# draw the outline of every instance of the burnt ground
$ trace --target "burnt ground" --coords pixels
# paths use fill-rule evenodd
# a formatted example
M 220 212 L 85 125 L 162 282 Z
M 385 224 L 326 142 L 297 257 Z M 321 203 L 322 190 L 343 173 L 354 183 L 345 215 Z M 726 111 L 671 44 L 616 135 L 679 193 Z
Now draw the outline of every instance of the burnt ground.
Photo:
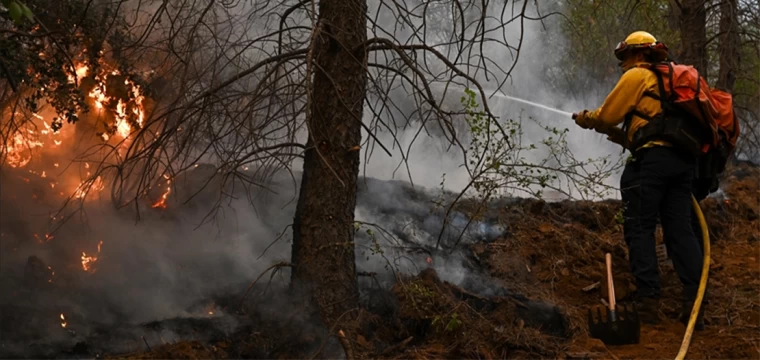
M 604 287 L 592 286 L 603 278 L 604 253 L 612 252 L 618 298 L 624 298 L 633 286 L 627 273 L 626 249 L 622 240 L 622 227 L 616 219 L 620 206 L 618 201 L 549 203 L 533 200 L 521 200 L 500 210 L 499 220 L 509 225 L 506 235 L 488 243 L 482 242 L 468 245 L 473 265 L 482 267 L 492 280 L 487 296 L 482 289 L 465 289 L 440 280 L 432 268 L 422 270 L 418 275 L 399 279 L 390 292 L 371 294 L 386 300 L 371 302 L 360 318 L 362 330 L 354 345 L 357 357 L 384 358 L 499 358 L 632 359 L 674 357 L 679 350 L 685 327 L 676 320 L 679 304 L 680 284 L 672 268 L 663 263 L 661 269 L 665 288 L 661 309 L 662 325 L 643 326 L 639 345 L 607 346 L 589 337 L 586 324 L 588 306 L 601 303 Z M 725 181 L 724 194 L 706 199 L 702 204 L 711 233 L 710 304 L 706 305 L 707 330 L 694 334 L 687 358 L 760 358 L 760 222 L 758 218 L 760 206 L 760 169 L 739 164 Z M 293 356 L 291 350 L 308 345 L 281 326 L 254 321 L 236 333 L 213 342 L 185 341 L 157 346 L 151 350 L 127 354 L 126 358 L 234 358 L 238 357 L 283 358 Z M 322 356 L 339 356 L 337 352 Z
M 502 219 L 515 224 L 514 235 L 491 244 L 474 246 L 474 252 L 485 260 L 491 275 L 511 285 L 514 290 L 535 298 L 553 302 L 568 312 L 573 335 L 562 347 L 559 357 L 592 352 L 602 358 L 652 358 L 675 357 L 680 347 L 685 328 L 676 318 L 679 307 L 680 283 L 671 265 L 660 266 L 664 285 L 664 298 L 661 305 L 662 324 L 657 326 L 642 326 L 641 345 L 605 346 L 587 335 L 586 310 L 592 304 L 598 304 L 606 292 L 602 287 L 589 291 L 581 290 L 604 278 L 604 254 L 609 251 L 613 256 L 613 273 L 620 274 L 616 279 L 616 296 L 621 299 L 633 286 L 627 274 L 627 251 L 622 238 L 622 227 L 615 219 L 620 206 L 618 202 L 587 203 L 573 202 L 546 204 L 529 201 L 518 207 L 502 211 Z M 707 305 L 705 319 L 708 329 L 694 334 L 687 358 L 718 358 L 722 359 L 760 358 L 760 219 L 760 171 L 745 164 L 733 168 L 724 182 L 724 195 L 706 199 L 701 204 L 707 220 L 711 238 L 711 268 L 708 286 L 712 301 Z M 658 243 L 662 241 L 658 232 Z
M 604 253 L 612 252 L 617 296 L 622 299 L 632 290 L 621 226 L 617 221 L 620 202 L 547 202 L 523 199 L 511 201 L 488 214 L 502 225 L 505 232 L 498 238 L 461 244 L 470 276 L 457 285 L 441 280 L 434 263 L 412 276 L 400 276 L 391 288 L 378 285 L 384 280 L 373 274 L 362 274 L 359 281 L 363 286 L 363 308 L 357 324 L 360 334 L 353 344 L 355 357 L 396 359 L 449 358 L 490 358 L 643 359 L 676 357 L 686 328 L 676 318 L 679 308 L 680 284 L 673 269 L 664 263 L 661 268 L 665 288 L 661 309 L 662 325 L 643 326 L 639 345 L 611 346 L 589 337 L 586 322 L 587 308 L 600 303 L 605 293 L 604 286 L 594 286 L 604 276 Z M 50 348 L 24 355 L 66 358 L 98 357 L 148 359 L 171 358 L 288 358 L 310 356 L 334 358 L 343 356 L 341 347 L 335 340 L 321 341 L 318 329 L 299 317 L 299 305 L 284 290 L 258 283 L 239 311 L 240 294 L 247 284 L 240 284 L 227 294 L 215 297 L 211 308 L 206 302 L 198 307 L 209 315 L 169 319 L 97 332 L 63 351 Z M 722 193 L 701 203 L 711 232 L 710 304 L 706 307 L 707 330 L 694 334 L 687 359 L 760 358 L 760 169 L 742 163 L 730 169 Z M 6 332 L 17 325 L 4 320 L 3 328 Z M 123 346 L 109 348 L 116 338 Z M 274 306 L 289 311 L 272 311 Z

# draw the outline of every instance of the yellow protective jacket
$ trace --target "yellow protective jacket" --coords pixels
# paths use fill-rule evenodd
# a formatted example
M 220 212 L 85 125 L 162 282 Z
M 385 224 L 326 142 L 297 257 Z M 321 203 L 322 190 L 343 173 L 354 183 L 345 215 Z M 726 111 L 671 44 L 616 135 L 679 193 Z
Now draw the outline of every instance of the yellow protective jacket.
M 641 67 L 639 62 L 623 73 L 614 89 L 610 92 L 601 106 L 586 115 L 586 121 L 598 132 L 610 135 L 616 131 L 615 127 L 625 121 L 626 115 L 635 110 L 651 118 L 659 114 L 662 110 L 660 101 L 652 97 L 643 95 L 646 91 L 659 95 L 658 80 L 656 75 L 651 70 Z M 627 135 L 628 143 L 632 142 L 634 133 L 649 122 L 636 115 L 632 115 Z M 670 146 L 666 141 L 651 141 L 641 147 L 660 146 Z

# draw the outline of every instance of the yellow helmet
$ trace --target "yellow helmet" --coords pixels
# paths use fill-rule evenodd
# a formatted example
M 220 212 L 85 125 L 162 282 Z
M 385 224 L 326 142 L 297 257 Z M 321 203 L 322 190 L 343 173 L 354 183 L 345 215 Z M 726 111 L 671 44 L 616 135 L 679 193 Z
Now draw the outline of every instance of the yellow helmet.
M 667 52 L 668 48 L 665 44 L 658 41 L 656 39 L 652 34 L 644 31 L 636 31 L 627 36 L 626 39 L 618 44 L 614 52 L 617 59 L 622 60 L 627 51 L 632 50 L 639 50 L 650 49 L 663 50 Z

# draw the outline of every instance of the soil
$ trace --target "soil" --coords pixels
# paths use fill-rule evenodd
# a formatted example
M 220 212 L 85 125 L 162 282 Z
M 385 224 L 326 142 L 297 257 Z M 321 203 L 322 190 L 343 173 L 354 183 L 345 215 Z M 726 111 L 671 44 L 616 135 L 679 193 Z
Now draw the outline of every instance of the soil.
M 623 241 L 622 226 L 615 220 L 621 205 L 617 202 L 586 203 L 582 202 L 546 203 L 526 201 L 522 206 L 503 211 L 502 220 L 514 225 L 514 236 L 494 243 L 477 245 L 475 251 L 487 255 L 491 273 L 515 290 L 531 297 L 556 303 L 566 310 L 570 318 L 574 335 L 564 348 L 565 356 L 592 353 L 589 357 L 631 359 L 674 357 L 679 351 L 686 327 L 677 320 L 680 307 L 681 284 L 673 268 L 665 264 L 660 267 L 664 290 L 660 311 L 661 324 L 654 326 L 642 325 L 640 345 L 607 346 L 589 337 L 587 329 L 587 311 L 590 306 L 600 304 L 607 291 L 605 285 L 587 292 L 582 290 L 598 281 L 604 285 L 604 253 L 612 253 L 617 299 L 623 299 L 635 288 L 629 275 L 626 246 Z M 760 358 L 760 229 L 758 214 L 760 207 L 760 170 L 745 164 L 732 169 L 724 184 L 725 197 L 707 198 L 701 204 L 710 230 L 711 256 L 708 288 L 711 303 L 705 305 L 706 329 L 693 335 L 687 358 L 703 359 L 716 358 L 726 359 Z M 658 244 L 663 239 L 658 231 Z
M 590 202 L 569 201 L 552 203 L 527 199 L 513 202 L 499 211 L 499 222 L 509 228 L 505 236 L 493 241 L 468 245 L 473 260 L 493 281 L 496 296 L 482 296 L 440 280 L 433 269 L 426 269 L 414 276 L 400 278 L 391 290 L 382 294 L 388 301 L 364 310 L 359 317 L 359 334 L 352 346 L 356 358 L 420 359 L 425 358 L 549 358 L 572 359 L 647 359 L 676 357 L 686 329 L 679 321 L 681 285 L 671 265 L 660 264 L 664 290 L 660 311 L 661 324 L 654 326 L 642 324 L 640 344 L 612 346 L 591 338 L 588 333 L 587 314 L 589 307 L 601 304 L 606 292 L 604 277 L 604 257 L 607 252 L 612 254 L 617 299 L 624 300 L 634 287 L 629 274 L 626 248 L 618 215 L 621 205 L 618 201 Z M 686 359 L 760 359 L 760 169 L 741 163 L 730 169 L 723 183 L 723 195 L 704 199 L 702 206 L 710 230 L 711 252 L 709 285 L 710 303 L 705 305 L 706 330 L 694 333 Z M 128 358 L 285 358 L 295 356 L 294 349 L 305 345 L 314 351 L 327 348 L 321 340 L 297 335 L 291 330 L 270 324 L 245 328 L 228 338 L 205 344 L 195 341 L 155 346 L 150 351 L 122 356 Z

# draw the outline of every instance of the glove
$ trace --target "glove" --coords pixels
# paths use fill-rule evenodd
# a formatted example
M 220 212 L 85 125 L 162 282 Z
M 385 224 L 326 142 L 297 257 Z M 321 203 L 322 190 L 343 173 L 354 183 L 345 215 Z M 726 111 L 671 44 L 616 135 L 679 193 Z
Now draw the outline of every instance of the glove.
M 625 142 L 625 133 L 620 129 L 616 127 L 612 127 L 614 128 L 609 129 L 604 133 L 608 135 L 607 140 L 617 144 L 622 145 L 624 146 Z
M 590 129 L 593 127 L 589 118 L 590 112 L 589 110 L 584 110 L 579 113 L 573 115 L 573 118 L 578 126 L 585 129 Z

